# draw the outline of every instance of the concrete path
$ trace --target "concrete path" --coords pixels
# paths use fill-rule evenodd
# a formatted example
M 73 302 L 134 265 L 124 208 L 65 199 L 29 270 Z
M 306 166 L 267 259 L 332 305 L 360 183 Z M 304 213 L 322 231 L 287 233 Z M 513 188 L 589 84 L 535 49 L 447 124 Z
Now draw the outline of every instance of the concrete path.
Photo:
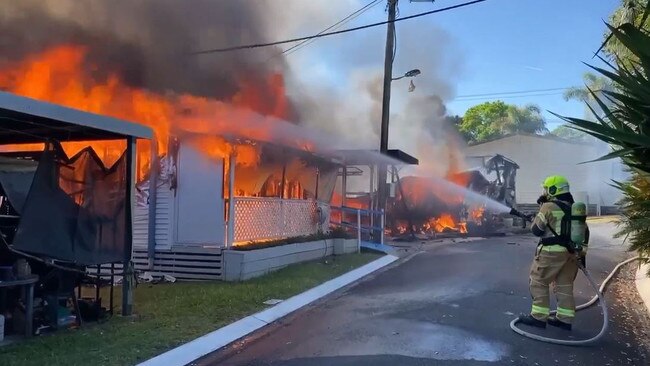
M 641 301 L 634 290 L 633 269 L 627 269 L 619 282 L 608 290 L 611 313 L 611 327 L 605 340 L 599 345 L 587 348 L 573 348 L 549 345 L 522 338 L 509 329 L 508 322 L 519 313 L 530 309 L 527 281 L 528 271 L 535 245 L 535 238 L 519 236 L 450 244 L 438 243 L 417 244 L 423 252 L 401 265 L 386 271 L 316 306 L 312 306 L 248 339 L 200 361 L 199 365 L 470 365 L 650 365 L 642 341 L 648 338 L 645 332 L 650 321 Z M 592 243 L 587 265 L 599 282 L 615 264 L 627 256 L 620 243 L 612 240 L 613 225 L 607 222 L 590 223 L 592 231 Z M 573 333 L 552 329 L 543 331 L 547 336 L 587 338 L 597 333 L 601 325 L 600 309 L 596 307 L 579 313 Z M 579 275 L 576 292 L 578 303 L 585 302 L 593 295 L 586 281 Z

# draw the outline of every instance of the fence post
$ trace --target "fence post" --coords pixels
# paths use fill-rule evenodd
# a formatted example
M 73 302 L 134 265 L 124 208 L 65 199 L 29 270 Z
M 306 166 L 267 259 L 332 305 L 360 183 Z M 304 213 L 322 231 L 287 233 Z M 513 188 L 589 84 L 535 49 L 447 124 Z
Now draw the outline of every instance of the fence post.
M 235 222 L 235 191 L 234 193 L 235 185 L 235 176 L 236 160 L 236 156 L 234 152 L 232 152 L 229 157 L 228 168 L 229 166 L 228 175 L 228 214 L 227 231 L 226 248 L 230 249 L 233 245 L 235 232 L 234 228 Z
M 383 246 L 384 242 L 384 237 L 385 219 L 385 213 L 384 209 L 381 210 L 380 235 L 380 242 Z
M 361 247 L 361 210 L 359 209 L 357 209 L 357 253 L 360 253 Z

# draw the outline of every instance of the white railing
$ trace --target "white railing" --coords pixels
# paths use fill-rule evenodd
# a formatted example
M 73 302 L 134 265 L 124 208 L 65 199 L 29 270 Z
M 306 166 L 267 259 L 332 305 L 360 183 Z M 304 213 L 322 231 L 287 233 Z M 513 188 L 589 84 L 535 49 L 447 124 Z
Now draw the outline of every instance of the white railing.
M 234 197 L 234 204 L 233 243 L 279 239 L 291 237 L 310 235 L 318 232 L 320 220 L 320 216 L 317 202 L 312 200 L 295 200 L 275 198 L 245 197 Z

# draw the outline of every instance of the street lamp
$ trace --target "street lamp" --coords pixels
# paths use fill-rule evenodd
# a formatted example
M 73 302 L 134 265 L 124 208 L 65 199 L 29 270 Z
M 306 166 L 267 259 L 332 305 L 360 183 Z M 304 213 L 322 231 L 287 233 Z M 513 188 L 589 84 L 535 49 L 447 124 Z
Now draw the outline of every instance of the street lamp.
M 392 78 L 391 81 L 394 81 L 399 80 L 406 77 L 410 78 L 415 77 L 421 74 L 421 71 L 418 69 L 414 69 L 407 72 L 403 75 L 399 77 L 395 78 Z
M 412 69 L 401 76 L 394 78 L 389 74 L 385 74 L 384 83 L 384 92 L 382 110 L 381 138 L 380 149 L 380 153 L 386 154 L 388 150 L 388 129 L 389 121 L 390 99 L 391 90 L 390 85 L 393 81 L 399 80 L 405 78 L 413 78 L 421 74 L 421 69 Z M 386 181 L 387 179 L 387 166 L 383 163 L 379 165 L 378 178 L 378 207 L 380 210 L 385 208 L 387 193 Z M 409 91 L 413 90 L 415 86 L 411 85 Z M 392 59 L 391 61 L 390 69 L 392 72 Z

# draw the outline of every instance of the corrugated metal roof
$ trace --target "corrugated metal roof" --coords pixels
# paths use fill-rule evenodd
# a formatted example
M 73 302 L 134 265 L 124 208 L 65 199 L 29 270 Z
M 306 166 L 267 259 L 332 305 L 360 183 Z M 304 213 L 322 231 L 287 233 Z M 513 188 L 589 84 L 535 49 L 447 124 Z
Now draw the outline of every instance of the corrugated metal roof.
M 139 124 L 69 108 L 59 105 L 40 101 L 5 92 L 0 92 L 0 144 L 25 143 L 38 143 L 50 139 L 62 141 L 76 141 L 122 139 L 128 137 L 150 139 L 154 136 L 152 129 Z

